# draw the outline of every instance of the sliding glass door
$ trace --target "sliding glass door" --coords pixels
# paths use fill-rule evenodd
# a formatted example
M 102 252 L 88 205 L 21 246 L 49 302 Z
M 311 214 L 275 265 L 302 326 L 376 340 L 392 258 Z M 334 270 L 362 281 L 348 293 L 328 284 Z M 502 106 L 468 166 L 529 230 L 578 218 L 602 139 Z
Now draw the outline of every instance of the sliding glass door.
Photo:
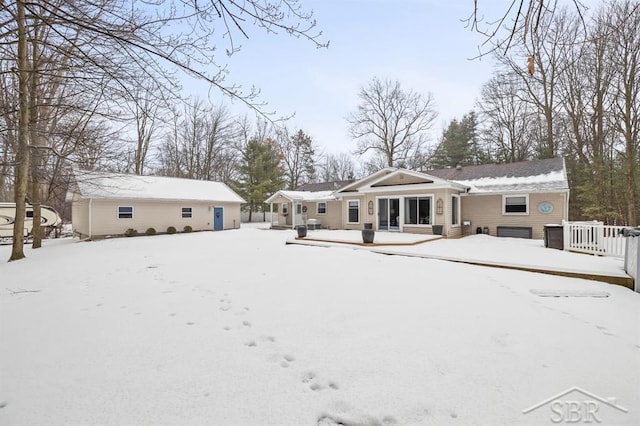
M 400 202 L 399 198 L 378 198 L 378 230 L 400 230 Z

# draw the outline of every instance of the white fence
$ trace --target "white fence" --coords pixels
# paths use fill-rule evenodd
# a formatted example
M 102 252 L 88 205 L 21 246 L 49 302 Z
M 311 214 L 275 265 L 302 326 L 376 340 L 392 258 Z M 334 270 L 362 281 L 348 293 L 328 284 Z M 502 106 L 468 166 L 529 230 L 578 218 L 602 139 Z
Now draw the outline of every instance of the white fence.
M 251 218 L 251 222 L 270 222 L 271 220 L 271 213 L 269 212 L 253 212 Z M 249 221 L 249 211 L 242 211 L 241 214 L 241 222 L 244 223 L 248 223 Z
M 601 222 L 594 221 L 592 222 L 563 222 L 564 240 L 564 249 L 566 250 L 591 254 L 625 258 L 625 239 L 619 231 L 626 227 L 620 226 L 611 226 L 605 225 Z

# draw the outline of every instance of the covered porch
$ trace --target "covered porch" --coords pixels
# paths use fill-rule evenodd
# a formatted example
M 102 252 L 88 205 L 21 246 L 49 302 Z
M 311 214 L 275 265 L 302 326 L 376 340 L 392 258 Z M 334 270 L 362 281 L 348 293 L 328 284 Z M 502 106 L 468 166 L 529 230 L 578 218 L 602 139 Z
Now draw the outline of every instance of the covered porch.
M 328 227 L 330 222 L 322 220 L 328 217 L 328 204 L 336 200 L 333 195 L 333 191 L 319 191 L 315 192 L 303 191 L 296 191 L 280 190 L 264 201 L 269 204 L 271 215 L 271 220 L 270 227 L 273 229 L 294 229 L 303 225 L 307 226 Z

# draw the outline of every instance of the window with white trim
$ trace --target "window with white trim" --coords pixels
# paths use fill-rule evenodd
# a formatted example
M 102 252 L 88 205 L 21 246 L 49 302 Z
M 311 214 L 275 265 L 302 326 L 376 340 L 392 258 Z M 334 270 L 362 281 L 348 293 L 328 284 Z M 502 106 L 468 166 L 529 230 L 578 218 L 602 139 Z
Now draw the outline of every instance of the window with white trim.
M 288 213 L 288 203 L 282 203 L 282 213 L 283 215 L 287 215 Z
M 183 218 L 192 218 L 192 208 L 190 207 L 183 207 L 181 210 L 182 219 Z
M 459 226 L 460 224 L 460 199 L 459 195 L 452 195 L 451 198 L 451 222 L 452 226 Z
M 405 218 L 404 223 L 408 225 L 429 225 L 433 223 L 432 214 L 433 197 L 430 196 L 426 197 L 404 197 L 405 208 L 404 206 Z
M 317 214 L 319 215 L 323 215 L 327 213 L 327 202 L 317 202 Z
M 133 219 L 133 207 L 131 206 L 118 206 L 118 219 Z
M 297 205 L 296 203 L 296 214 L 302 214 L 302 204 L 298 203 Z
M 346 223 L 359 223 L 359 209 L 360 201 L 358 200 L 349 200 L 348 203 L 348 222 Z
M 504 195 L 503 198 L 503 215 L 527 215 L 529 212 L 529 198 L 528 193 L 524 195 L 512 195 L 514 196 Z

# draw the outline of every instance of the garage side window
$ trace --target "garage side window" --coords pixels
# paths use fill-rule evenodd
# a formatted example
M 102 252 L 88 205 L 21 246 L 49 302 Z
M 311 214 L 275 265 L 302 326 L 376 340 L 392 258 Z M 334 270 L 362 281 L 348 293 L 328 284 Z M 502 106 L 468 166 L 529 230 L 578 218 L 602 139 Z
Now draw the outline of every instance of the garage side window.
M 182 218 L 192 218 L 192 208 L 190 207 L 183 207 L 181 210 Z
M 133 207 L 131 206 L 119 206 L 118 209 L 118 219 L 132 219 L 133 217 Z
M 511 214 L 518 215 L 516 214 L 524 215 L 528 214 L 528 203 L 529 199 L 528 195 L 508 196 L 504 195 L 503 198 L 503 214 L 507 215 Z

